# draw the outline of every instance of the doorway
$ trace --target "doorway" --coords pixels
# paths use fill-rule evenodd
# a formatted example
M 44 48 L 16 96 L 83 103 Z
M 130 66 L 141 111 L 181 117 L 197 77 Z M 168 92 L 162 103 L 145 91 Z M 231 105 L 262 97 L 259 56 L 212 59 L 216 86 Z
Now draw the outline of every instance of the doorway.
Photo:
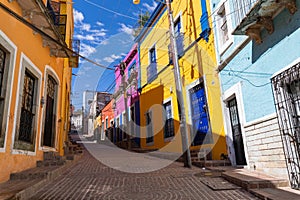
M 238 110 L 236 97 L 234 97 L 234 98 L 228 101 L 228 105 L 230 118 L 231 127 L 233 139 L 233 143 L 235 151 L 236 164 L 239 165 L 247 165 L 246 159 L 245 156 L 245 152 L 244 147 L 243 138 L 239 116 Z

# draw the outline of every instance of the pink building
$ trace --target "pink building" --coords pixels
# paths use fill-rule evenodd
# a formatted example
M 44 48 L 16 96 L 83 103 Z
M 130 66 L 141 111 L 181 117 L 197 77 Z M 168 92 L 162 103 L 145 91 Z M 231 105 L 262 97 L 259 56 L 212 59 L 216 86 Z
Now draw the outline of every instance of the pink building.
M 115 110 L 114 112 L 116 132 L 114 138 L 115 136 L 115 142 L 121 143 L 127 139 L 126 135 L 122 127 L 126 126 L 125 120 L 126 112 L 128 116 L 127 130 L 130 135 L 131 133 L 132 143 L 134 145 L 139 146 L 139 130 L 134 124 L 140 125 L 139 99 L 139 95 L 138 90 L 140 76 L 139 71 L 139 59 L 137 45 L 136 43 L 122 61 L 125 65 L 124 74 L 121 74 L 121 64 L 118 65 L 115 70 L 115 75 L 116 83 L 115 92 L 113 96 L 115 100 Z M 127 99 L 127 111 L 125 111 L 125 99 Z M 126 90 L 126 97 L 124 94 Z

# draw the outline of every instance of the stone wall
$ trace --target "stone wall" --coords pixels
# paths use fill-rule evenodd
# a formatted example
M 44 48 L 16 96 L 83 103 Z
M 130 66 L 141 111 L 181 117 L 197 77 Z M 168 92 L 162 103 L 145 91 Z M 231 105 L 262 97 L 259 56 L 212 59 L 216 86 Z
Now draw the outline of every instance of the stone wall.
M 263 118 L 249 123 L 245 125 L 246 144 L 248 152 L 248 164 L 251 169 L 265 172 L 266 173 L 278 177 L 287 178 L 287 171 L 282 142 L 276 115 L 274 114 Z

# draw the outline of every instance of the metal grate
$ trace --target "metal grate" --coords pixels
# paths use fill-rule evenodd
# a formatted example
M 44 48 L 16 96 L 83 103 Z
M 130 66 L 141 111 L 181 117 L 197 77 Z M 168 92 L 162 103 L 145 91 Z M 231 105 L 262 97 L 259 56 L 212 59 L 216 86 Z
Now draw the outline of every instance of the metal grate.
M 286 161 L 290 182 L 291 187 L 295 189 L 300 189 L 300 128 L 300 62 L 289 69 L 284 71 L 271 79 L 272 83 L 276 109 L 279 123 L 280 131 L 282 138 L 284 150 Z
M 18 138 L 19 140 L 31 143 L 33 142 L 33 129 L 34 109 L 34 99 L 35 79 L 30 73 L 26 71 L 25 73 L 22 100 L 22 104 L 20 122 L 19 136 Z

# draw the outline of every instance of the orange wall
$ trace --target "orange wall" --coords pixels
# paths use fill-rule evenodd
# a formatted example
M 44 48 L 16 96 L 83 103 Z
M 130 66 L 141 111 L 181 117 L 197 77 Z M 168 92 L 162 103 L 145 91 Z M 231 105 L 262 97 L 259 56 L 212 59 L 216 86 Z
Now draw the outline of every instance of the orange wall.
M 8 180 L 10 173 L 21 171 L 35 166 L 37 160 L 41 160 L 43 157 L 43 152 L 39 148 L 41 124 L 42 109 L 39 107 L 37 115 L 37 123 L 36 142 L 35 146 L 36 150 L 36 155 L 28 155 L 25 153 L 18 155 L 10 153 L 12 149 L 13 127 L 17 125 L 13 123 L 15 118 L 20 116 L 15 116 L 16 97 L 17 97 L 18 78 L 20 69 L 20 64 L 21 52 L 25 54 L 39 70 L 43 73 L 42 78 L 44 78 L 45 66 L 48 65 L 52 67 L 62 83 L 63 71 L 63 59 L 59 59 L 50 56 L 50 51 L 48 47 L 43 47 L 43 42 L 41 37 L 39 34 L 35 34 L 31 29 L 5 12 L 4 10 L 0 10 L 0 18 L 2 21 L 0 24 L 0 29 L 17 47 L 17 51 L 16 60 L 14 68 L 14 75 L 12 85 L 12 95 L 11 104 L 9 112 L 10 117 L 8 122 L 8 133 L 6 136 L 6 145 L 5 152 L 0 152 L 0 182 Z M 7 1 L 1 0 L 1 2 L 22 16 L 21 11 L 16 1 L 10 3 Z M 37 101 L 39 103 L 42 95 L 44 94 L 44 80 L 41 80 L 41 84 L 40 95 Z M 57 111 L 57 117 L 61 116 L 61 103 L 58 103 Z M 60 93 L 58 99 L 61 99 Z M 58 127 L 59 123 L 57 123 Z

